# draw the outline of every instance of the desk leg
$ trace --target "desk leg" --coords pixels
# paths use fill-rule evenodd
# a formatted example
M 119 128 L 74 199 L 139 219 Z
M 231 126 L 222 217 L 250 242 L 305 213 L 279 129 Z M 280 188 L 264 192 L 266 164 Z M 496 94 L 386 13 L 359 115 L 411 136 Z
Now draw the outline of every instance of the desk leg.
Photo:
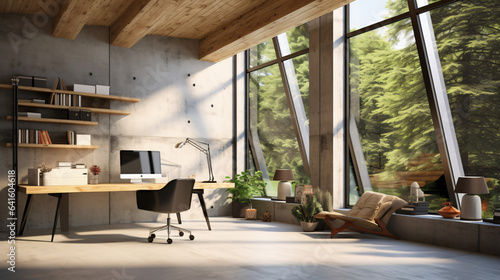
M 203 212 L 209 230 L 211 230 L 211 227 L 210 222 L 208 217 L 208 213 L 206 207 L 203 195 L 204 194 L 204 190 L 202 189 L 196 189 L 195 192 L 197 193 Z
M 19 231 L 18 236 L 22 236 L 26 223 L 30 208 L 31 198 L 32 198 L 32 194 L 28 194 L 26 203 L 22 218 Z
M 61 194 L 61 200 L 60 209 L 59 220 L 60 228 L 62 233 L 68 233 L 69 231 L 69 194 L 67 193 L 63 193 L 65 194 Z
M 57 194 L 53 195 L 50 195 L 55 197 L 59 198 L 58 199 L 56 208 L 54 221 L 53 226 L 52 233 L 51 242 L 53 242 L 55 232 L 57 224 L 58 218 L 58 214 L 61 201 L 62 195 L 63 194 Z

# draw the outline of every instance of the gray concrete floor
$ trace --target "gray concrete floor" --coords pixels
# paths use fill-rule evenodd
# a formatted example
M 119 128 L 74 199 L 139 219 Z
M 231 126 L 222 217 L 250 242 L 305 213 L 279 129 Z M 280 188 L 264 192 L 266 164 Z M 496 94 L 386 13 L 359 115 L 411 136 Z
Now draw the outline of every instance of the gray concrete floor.
M 6 256 L 8 245 L 6 241 L 1 242 L 1 263 L 0 279 L 125 279 L 129 280 L 148 279 L 378 279 L 500 279 L 500 258 L 492 256 L 397 240 L 365 234 L 345 232 L 330 240 L 328 231 L 323 232 L 303 233 L 299 226 L 273 222 L 251 221 L 215 216 L 211 221 L 213 230 L 209 232 L 204 221 L 184 221 L 182 226 L 192 230 L 196 238 L 190 242 L 186 236 L 180 238 L 175 231 L 173 235 L 173 244 L 165 244 L 166 233 L 159 233 L 153 243 L 147 243 L 148 228 L 161 225 L 157 223 L 100 226 L 73 228 L 68 235 L 57 234 L 54 243 L 50 242 L 50 230 L 36 231 L 27 230 L 27 236 L 17 238 L 16 273 L 7 271 Z

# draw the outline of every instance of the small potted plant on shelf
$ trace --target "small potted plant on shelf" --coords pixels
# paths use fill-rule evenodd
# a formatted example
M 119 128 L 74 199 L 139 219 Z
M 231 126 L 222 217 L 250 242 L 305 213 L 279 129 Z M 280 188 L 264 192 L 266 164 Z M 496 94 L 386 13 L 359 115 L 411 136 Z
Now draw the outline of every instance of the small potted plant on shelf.
M 308 195 L 307 199 L 305 204 L 301 204 L 294 207 L 291 210 L 292 215 L 300 222 L 301 226 L 304 231 L 309 232 L 314 231 L 318 225 L 318 223 L 314 217 L 317 214 L 322 211 L 322 205 L 317 201 L 316 196 L 312 195 Z
M 232 179 L 228 176 L 226 176 L 227 181 L 231 182 L 235 184 L 234 188 L 226 189 L 230 194 L 227 198 L 232 200 L 232 213 L 233 217 L 238 218 L 245 218 L 245 210 L 250 208 L 250 198 L 257 195 L 263 195 L 265 184 L 262 178 L 262 171 L 256 171 L 253 175 L 250 170 L 242 171 L 241 174 L 236 174 Z

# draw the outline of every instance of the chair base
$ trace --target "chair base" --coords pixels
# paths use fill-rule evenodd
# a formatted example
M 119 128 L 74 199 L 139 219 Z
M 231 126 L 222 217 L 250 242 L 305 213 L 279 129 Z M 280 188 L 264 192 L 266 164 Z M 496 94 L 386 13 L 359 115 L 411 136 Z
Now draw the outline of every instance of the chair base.
M 399 238 L 388 231 L 384 224 L 378 219 L 375 219 L 375 221 L 378 225 L 382 231 L 377 231 L 365 229 L 357 226 L 351 222 L 349 221 L 344 221 L 344 225 L 339 228 L 335 228 L 330 222 L 330 220 L 335 220 L 335 218 L 332 218 L 328 216 L 324 216 L 327 224 L 330 228 L 331 229 L 331 233 L 330 238 L 333 238 L 333 236 L 342 231 L 348 229 L 352 229 L 358 232 L 363 233 L 369 233 L 384 236 L 393 238 L 399 240 Z
M 167 225 L 162 226 L 151 229 L 149 231 L 148 241 L 151 243 L 156 236 L 154 233 L 158 231 L 167 230 L 167 243 L 172 243 L 172 239 L 170 237 L 171 231 L 172 229 L 179 230 L 179 236 L 183 236 L 185 232 L 189 233 L 189 238 L 190 240 L 194 240 L 194 236 L 193 236 L 191 231 L 177 226 L 172 225 L 171 222 L 170 214 L 168 214 L 167 221 Z

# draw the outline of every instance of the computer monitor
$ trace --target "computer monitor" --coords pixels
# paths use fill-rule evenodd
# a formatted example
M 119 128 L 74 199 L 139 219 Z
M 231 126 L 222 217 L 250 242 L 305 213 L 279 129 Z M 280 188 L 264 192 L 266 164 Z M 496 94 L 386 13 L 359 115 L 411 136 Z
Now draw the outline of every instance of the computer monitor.
M 161 157 L 159 151 L 149 151 L 127 150 L 120 150 L 120 179 L 130 179 L 130 183 L 141 183 L 142 179 L 146 179 L 161 178 Z

